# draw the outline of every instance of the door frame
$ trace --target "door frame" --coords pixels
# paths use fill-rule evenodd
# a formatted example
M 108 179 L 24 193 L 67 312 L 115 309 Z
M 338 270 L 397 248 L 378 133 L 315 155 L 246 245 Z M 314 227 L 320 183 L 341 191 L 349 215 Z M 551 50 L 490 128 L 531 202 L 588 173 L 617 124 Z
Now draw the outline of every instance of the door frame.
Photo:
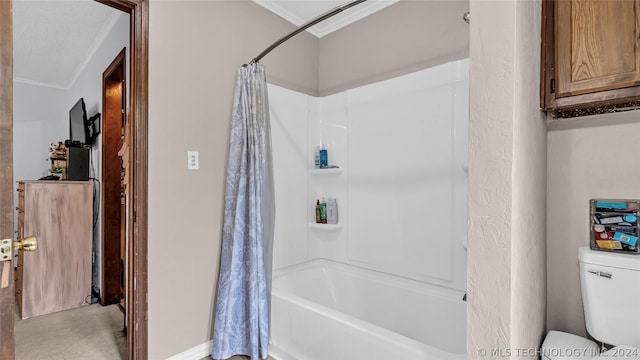
M 124 158 L 118 155 L 120 166 L 115 165 L 104 156 L 113 156 L 119 152 L 123 144 L 119 135 L 115 144 L 110 140 L 108 135 L 113 124 L 110 124 L 109 107 L 106 89 L 108 80 L 119 70 L 121 71 L 121 102 L 120 106 L 124 111 L 118 114 L 121 122 L 117 132 L 121 135 L 122 126 L 129 126 L 126 116 L 127 111 L 126 100 L 128 83 L 126 79 L 126 48 L 124 48 L 112 61 L 102 74 L 102 158 L 101 213 L 102 224 L 101 229 L 101 292 L 100 301 L 102 305 L 107 305 L 120 303 L 121 295 L 121 276 L 126 267 L 121 268 L 121 244 L 122 240 L 121 227 L 126 211 L 121 213 L 121 181 L 120 177 L 122 165 Z M 114 204 L 106 194 L 110 191 L 116 191 L 116 187 L 118 192 L 117 211 L 113 211 Z M 117 243 L 113 236 L 116 231 L 116 227 L 108 223 L 108 218 L 117 220 Z M 112 171 L 118 173 L 109 175 Z M 117 166 L 117 170 L 112 168 Z
M 14 235 L 14 214 L 13 175 L 13 43 L 12 20 L 12 0 L 4 1 L 0 0 L 0 239 L 11 239 Z M 8 278 L 8 282 L 0 280 L 0 337 L 0 359 L 13 359 L 15 344 L 14 331 L 15 303 L 14 272 L 10 260 L 6 261 L 0 261 L 0 279 Z
M 148 356 L 147 295 L 148 284 L 147 265 L 148 203 L 148 38 L 148 23 L 149 7 L 148 0 L 95 0 L 99 2 L 130 14 L 130 118 L 132 122 L 131 145 L 131 157 L 132 163 L 130 177 L 131 182 L 130 195 L 131 204 L 128 222 L 130 226 L 130 238 L 128 268 L 132 270 L 128 272 L 127 323 L 128 358 L 134 360 L 146 360 Z
M 129 218 L 130 230 L 129 261 L 127 309 L 127 325 L 128 359 L 137 360 L 145 360 L 148 356 L 147 294 L 148 288 L 147 258 L 148 230 L 148 73 L 149 5 L 148 0 L 95 0 L 99 2 L 130 14 L 130 118 L 132 122 L 131 145 L 131 203 Z M 13 237 L 13 61 L 12 0 L 0 0 L 0 200 L 0 237 Z M 14 300 L 13 271 L 9 271 L 9 287 L 0 290 L 0 359 L 13 359 L 15 350 L 14 329 Z

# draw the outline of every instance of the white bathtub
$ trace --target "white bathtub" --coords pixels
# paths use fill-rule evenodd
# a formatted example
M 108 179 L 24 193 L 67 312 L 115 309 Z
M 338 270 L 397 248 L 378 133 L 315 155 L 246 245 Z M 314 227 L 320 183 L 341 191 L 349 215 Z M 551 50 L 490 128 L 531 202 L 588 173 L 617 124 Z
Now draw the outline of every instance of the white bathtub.
M 403 278 L 327 260 L 315 260 L 274 271 L 272 295 L 272 314 L 270 355 L 277 360 L 358 360 L 380 359 L 393 360 L 416 359 L 465 359 L 466 335 L 466 304 L 462 299 L 463 293 L 437 287 Z

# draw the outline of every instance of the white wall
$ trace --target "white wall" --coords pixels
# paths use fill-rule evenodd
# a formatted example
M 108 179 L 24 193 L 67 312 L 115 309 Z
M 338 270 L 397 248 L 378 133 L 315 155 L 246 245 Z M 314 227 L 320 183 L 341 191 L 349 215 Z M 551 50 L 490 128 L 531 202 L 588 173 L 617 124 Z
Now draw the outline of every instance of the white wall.
M 538 106 L 540 2 L 526 1 L 499 1 L 471 0 L 471 72 L 469 174 L 469 232 L 467 353 L 470 360 L 496 356 L 491 351 L 513 352 L 512 358 L 527 357 L 515 353 L 516 348 L 539 349 L 544 332 L 545 274 L 545 234 L 544 230 L 545 196 L 546 130 Z
M 540 39 L 541 11 L 540 1 L 518 1 L 516 7 L 515 88 L 515 94 L 513 169 L 512 257 L 511 262 L 512 269 L 511 286 L 512 290 L 511 311 L 512 330 L 511 347 L 517 349 L 535 349 L 541 344 L 545 329 L 546 295 L 547 287 L 545 270 L 546 258 L 546 171 L 547 156 L 545 114 L 539 110 L 539 89 L 540 49 L 537 45 Z M 529 353 L 515 358 L 538 357 Z
M 289 90 L 270 86 L 270 98 L 272 113 L 277 216 L 276 229 L 275 268 L 314 258 L 326 258 L 464 291 L 466 287 L 466 241 L 467 194 L 466 183 L 468 104 L 468 61 L 461 60 L 322 98 L 306 97 Z M 335 196 L 339 210 L 339 228 L 306 226 L 315 221 L 315 200 Z M 339 165 L 341 173 L 332 175 L 313 171 L 314 147 L 323 143 L 328 150 L 330 164 Z
M 640 199 L 640 189 L 637 182 L 640 177 L 640 124 L 638 120 L 639 110 L 620 113 L 592 116 L 573 119 L 550 120 L 550 130 L 548 134 L 548 145 L 547 242 L 547 278 L 548 286 L 547 329 L 565 331 L 579 335 L 586 335 L 577 257 L 579 247 L 589 245 L 589 199 L 596 198 Z
M 46 170 L 50 169 L 49 150 L 50 144 L 65 140 L 69 135 L 69 126 L 68 113 L 71 106 L 67 107 L 66 100 L 67 95 L 65 90 L 22 83 L 14 81 L 14 177 L 15 181 L 37 179 L 48 174 Z

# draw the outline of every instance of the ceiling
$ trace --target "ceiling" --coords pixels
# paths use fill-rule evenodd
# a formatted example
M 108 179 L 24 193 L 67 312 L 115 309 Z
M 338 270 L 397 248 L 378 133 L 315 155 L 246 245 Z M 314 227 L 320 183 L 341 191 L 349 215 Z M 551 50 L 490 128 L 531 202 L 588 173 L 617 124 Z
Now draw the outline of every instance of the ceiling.
M 295 25 L 299 26 L 339 6 L 349 2 L 351 0 L 343 0 L 339 1 L 331 0 L 252 0 L 256 3 L 275 13 Z M 318 37 L 322 37 L 330 33 L 348 25 L 386 7 L 395 3 L 400 0 L 368 0 L 364 2 L 346 10 L 308 29 L 307 31 Z
M 14 80 L 16 81 L 64 89 L 70 88 L 123 12 L 93 1 L 63 0 L 13 0 L 14 61 Z
M 91 0 L 13 0 L 14 57 L 14 81 L 64 89 L 70 89 L 86 65 L 123 12 Z M 298 26 L 350 0 L 254 0 L 253 1 Z M 321 37 L 369 15 L 399 0 L 368 0 L 341 13 L 307 30 L 316 36 Z

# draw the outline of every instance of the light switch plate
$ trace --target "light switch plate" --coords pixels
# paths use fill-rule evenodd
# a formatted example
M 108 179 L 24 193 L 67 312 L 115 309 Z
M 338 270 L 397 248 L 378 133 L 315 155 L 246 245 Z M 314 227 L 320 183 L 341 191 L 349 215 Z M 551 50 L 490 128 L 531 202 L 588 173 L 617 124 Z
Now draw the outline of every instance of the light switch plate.
M 188 151 L 188 170 L 199 170 L 199 152 L 197 151 Z

